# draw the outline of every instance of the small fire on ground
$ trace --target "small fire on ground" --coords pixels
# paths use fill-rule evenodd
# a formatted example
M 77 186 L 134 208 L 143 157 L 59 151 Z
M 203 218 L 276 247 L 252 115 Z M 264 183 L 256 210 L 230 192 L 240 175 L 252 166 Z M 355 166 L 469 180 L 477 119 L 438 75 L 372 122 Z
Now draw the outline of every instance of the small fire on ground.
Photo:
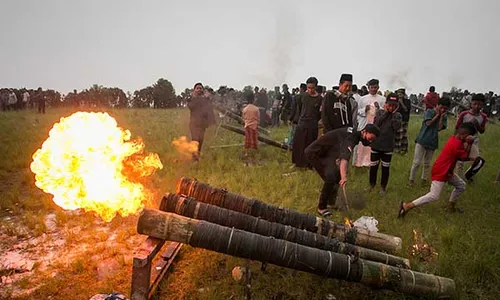
M 180 153 L 186 157 L 187 158 L 191 158 L 194 156 L 198 156 L 198 147 L 199 143 L 196 141 L 188 141 L 187 137 L 186 136 L 182 136 L 179 138 L 177 138 L 172 141 L 172 145 L 174 145 L 178 151 Z
M 344 217 L 344 223 L 346 228 L 349 229 L 353 228 L 354 226 L 353 222 L 348 218 L 346 217 Z
M 420 260 L 428 263 L 436 259 L 438 255 L 434 248 L 424 241 L 422 234 L 417 230 L 413 229 L 414 244 L 408 248 L 409 255 L 415 258 L 419 258 Z
M 163 166 L 157 154 L 144 152 L 145 145 L 141 139 L 132 140 L 130 131 L 118 127 L 116 120 L 107 113 L 79 112 L 62 119 L 49 131 L 49 136 L 34 154 L 30 167 L 35 176 L 37 186 L 45 192 L 53 195 L 53 201 L 59 206 L 67 210 L 81 209 L 97 213 L 104 221 L 110 221 L 118 214 L 125 216 L 133 214 L 140 210 L 151 195 L 140 182 L 143 178 L 151 175 Z

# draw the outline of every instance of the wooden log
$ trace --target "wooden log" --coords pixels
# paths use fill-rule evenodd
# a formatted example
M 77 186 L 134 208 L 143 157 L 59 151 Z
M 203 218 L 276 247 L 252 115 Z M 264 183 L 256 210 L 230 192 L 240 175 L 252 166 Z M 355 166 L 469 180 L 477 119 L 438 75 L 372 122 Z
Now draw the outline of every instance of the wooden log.
M 341 242 L 337 239 L 324 236 L 314 233 L 278 223 L 274 223 L 245 214 L 233 211 L 198 201 L 191 197 L 186 197 L 175 194 L 166 194 L 163 198 L 160 204 L 160 210 L 173 213 L 187 217 L 205 221 L 227 227 L 234 228 L 266 236 L 271 236 L 276 238 L 303 245 L 320 249 L 353 256 L 394 266 L 406 268 L 410 268 L 410 263 L 408 259 L 402 258 L 377 251 Z
M 146 208 L 141 213 L 138 220 L 137 229 L 138 233 L 161 239 L 174 241 L 238 257 L 270 263 L 279 266 L 307 272 L 327 277 L 362 283 L 375 288 L 390 289 L 398 292 L 433 298 L 452 298 L 455 293 L 455 284 L 452 279 L 436 276 L 365 260 L 353 258 L 349 256 L 309 247 L 271 237 L 267 237 L 233 228 L 226 227 L 173 214 Z
M 243 213 L 269 221 L 283 224 L 313 232 L 330 237 L 334 237 L 344 242 L 380 251 L 388 252 L 392 254 L 400 252 L 402 247 L 402 242 L 401 238 L 376 232 L 371 232 L 364 229 L 347 227 L 343 224 L 339 224 L 326 219 L 288 209 L 275 206 L 229 192 L 224 189 L 212 187 L 209 185 L 190 178 L 182 178 L 177 182 L 176 193 L 194 198 L 198 201 L 210 204 Z
M 219 104 L 213 104 L 214 108 L 225 115 L 238 122 L 239 124 L 244 125 L 244 121 L 241 116 L 240 116 L 227 108 Z M 262 134 L 269 135 L 270 133 L 270 131 L 260 126 L 258 126 L 258 131 Z
M 259 134 L 258 139 L 258 140 L 269 145 L 271 145 L 280 148 L 284 150 L 289 150 L 289 146 L 283 143 L 278 142 L 264 137 L 260 135 Z M 245 135 L 245 131 L 241 128 L 226 124 L 221 124 L 222 129 L 223 128 L 242 135 Z

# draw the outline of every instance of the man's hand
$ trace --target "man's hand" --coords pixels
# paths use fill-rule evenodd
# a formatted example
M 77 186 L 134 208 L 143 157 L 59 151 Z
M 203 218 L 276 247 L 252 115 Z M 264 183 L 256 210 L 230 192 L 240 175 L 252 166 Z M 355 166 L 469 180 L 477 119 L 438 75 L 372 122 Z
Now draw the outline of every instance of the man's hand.
M 342 187 L 344 187 L 345 186 L 347 182 L 347 178 L 343 178 L 339 181 L 339 185 Z
M 440 111 L 437 106 L 435 107 L 434 108 L 434 109 L 436 113 L 436 115 L 441 116 L 442 115 Z

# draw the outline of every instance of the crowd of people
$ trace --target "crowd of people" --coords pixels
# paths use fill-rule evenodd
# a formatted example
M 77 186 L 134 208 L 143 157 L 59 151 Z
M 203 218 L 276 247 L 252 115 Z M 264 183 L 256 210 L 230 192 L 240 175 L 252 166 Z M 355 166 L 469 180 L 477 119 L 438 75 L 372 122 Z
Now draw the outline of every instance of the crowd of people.
M 351 74 L 341 74 L 338 85 L 328 91 L 312 76 L 290 93 L 286 84 L 275 88 L 273 101 L 269 101 L 262 90 L 256 87 L 253 94 L 248 94 L 244 101 L 248 104 L 242 109 L 241 114 L 245 124 L 245 155 L 248 165 L 252 163 L 253 155 L 248 154 L 257 150 L 258 126 L 264 126 L 268 120 L 262 116 L 270 112 L 270 126 L 287 125 L 290 129 L 288 141 L 291 153 L 292 168 L 315 170 L 324 182 L 318 201 L 317 213 L 325 218 L 331 215 L 331 209 L 339 209 L 337 191 L 346 185 L 349 166 L 369 169 L 367 192 L 372 192 L 377 186 L 379 166 L 381 170 L 379 194 L 383 196 L 387 193 L 393 154 L 407 155 L 408 149 L 408 123 L 415 108 L 423 110 L 424 114 L 419 133 L 415 140 L 416 144 L 407 185 L 414 187 L 418 171 L 422 167 L 421 184 L 428 185 L 430 168 L 430 192 L 412 202 L 400 202 L 398 217 L 402 217 L 414 207 L 437 200 L 446 182 L 455 187 L 449 198 L 448 212 L 463 212 L 455 205 L 459 195 L 463 193 L 467 184 L 486 162 L 479 153 L 479 135 L 485 133 L 488 116 L 483 110 L 487 102 L 496 98 L 492 95 L 464 93 L 469 105 L 461 109 L 453 129 L 455 133 L 446 143 L 431 169 L 430 165 L 439 144 L 439 132 L 448 128 L 448 115 L 451 108 L 457 105 L 451 94 L 445 93 L 440 97 L 434 86 L 430 87 L 428 93 L 420 99 L 412 99 L 414 95 L 407 96 L 405 88 L 400 88 L 393 92 L 381 93 L 378 79 L 371 79 L 360 88 L 355 85 Z M 197 83 L 188 106 L 191 111 L 192 139 L 199 142 L 199 152 L 203 141 L 203 135 L 198 134 L 216 121 L 211 106 L 211 94 L 204 90 L 202 83 Z M 464 163 L 471 164 L 464 172 Z M 195 155 L 194 160 L 199 159 L 199 155 Z

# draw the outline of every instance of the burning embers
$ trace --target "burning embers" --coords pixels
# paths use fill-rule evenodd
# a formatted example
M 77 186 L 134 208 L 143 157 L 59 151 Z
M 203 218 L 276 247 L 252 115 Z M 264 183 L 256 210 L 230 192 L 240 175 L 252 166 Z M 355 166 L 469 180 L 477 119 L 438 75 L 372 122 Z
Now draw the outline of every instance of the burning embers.
M 428 243 L 424 242 L 423 238 L 421 233 L 415 229 L 413 229 L 414 242 L 415 243 L 408 248 L 408 252 L 409 256 L 419 259 L 428 263 L 437 259 L 438 254 L 433 247 L 431 247 Z
M 141 139 L 131 140 L 131 132 L 118 127 L 116 120 L 106 113 L 97 113 L 77 112 L 55 124 L 49 133 L 49 137 L 35 153 L 30 167 L 36 178 L 36 186 L 45 192 L 53 195 L 54 202 L 61 207 L 68 210 L 82 209 L 95 212 L 105 221 L 110 221 L 117 213 L 123 216 L 133 214 L 143 207 L 144 201 L 150 197 L 149 193 L 139 181 L 143 177 L 149 176 L 163 166 L 157 154 L 153 153 L 144 154 L 144 144 Z

